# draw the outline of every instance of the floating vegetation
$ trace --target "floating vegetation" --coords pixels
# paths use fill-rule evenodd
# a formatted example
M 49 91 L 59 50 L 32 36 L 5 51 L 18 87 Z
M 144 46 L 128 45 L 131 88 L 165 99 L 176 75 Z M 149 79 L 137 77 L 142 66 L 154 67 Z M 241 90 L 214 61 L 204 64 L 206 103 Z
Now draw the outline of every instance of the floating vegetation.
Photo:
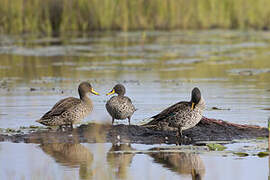
M 224 146 L 220 144 L 216 144 L 213 143 L 205 145 L 208 147 L 210 151 L 222 151 L 226 149 L 227 147 Z
M 268 139 L 268 137 L 257 137 L 256 140 L 264 140 Z
M 215 110 L 232 110 L 229 108 L 223 108 L 213 107 L 210 109 Z
M 232 154 L 234 154 L 240 157 L 244 157 L 249 156 L 249 154 L 244 152 L 235 152 Z
M 270 152 L 268 151 L 264 151 L 266 152 L 260 152 L 256 155 L 259 157 L 265 157 L 270 155 Z
M 11 128 L 8 128 L 4 131 L 7 133 L 12 133 L 16 132 L 16 130 Z
M 30 128 L 32 129 L 36 129 L 41 127 L 37 126 L 31 125 Z

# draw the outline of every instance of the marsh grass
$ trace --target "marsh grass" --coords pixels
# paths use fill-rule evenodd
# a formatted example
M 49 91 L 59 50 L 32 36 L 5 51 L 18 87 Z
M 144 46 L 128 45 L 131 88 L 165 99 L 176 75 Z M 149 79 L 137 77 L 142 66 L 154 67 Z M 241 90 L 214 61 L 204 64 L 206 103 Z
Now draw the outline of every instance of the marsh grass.
M 122 31 L 139 30 L 164 30 L 187 29 L 206 29 L 215 28 L 234 29 L 238 28 L 243 29 L 247 28 L 258 29 L 270 29 L 270 0 L 259 0 L 255 1 L 251 0 L 189 0 L 139 0 L 135 1 L 123 0 L 28 0 L 18 0 L 14 1 L 6 0 L 0 0 L 0 33 L 43 33 L 57 35 L 64 32 L 78 32 L 122 30 Z

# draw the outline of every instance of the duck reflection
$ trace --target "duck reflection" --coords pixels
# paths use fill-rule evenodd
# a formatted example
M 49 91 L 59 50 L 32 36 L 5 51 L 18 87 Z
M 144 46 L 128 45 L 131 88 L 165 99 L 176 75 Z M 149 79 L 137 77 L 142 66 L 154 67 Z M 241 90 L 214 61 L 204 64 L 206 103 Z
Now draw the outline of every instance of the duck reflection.
M 128 179 L 127 176 L 128 169 L 130 165 L 135 154 L 131 152 L 126 152 L 129 151 L 136 150 L 132 148 L 130 144 L 113 144 L 110 150 L 108 151 L 107 156 L 107 161 L 110 166 L 118 179 Z
M 62 165 L 67 167 L 74 168 L 79 166 L 79 174 L 81 179 L 91 179 L 93 174 L 92 171 L 91 167 L 93 160 L 93 155 L 87 148 L 80 144 L 62 143 L 52 143 L 48 144 L 41 144 L 40 146 L 43 151 L 47 154 L 54 158 L 56 162 Z
M 182 175 L 189 174 L 191 175 L 193 180 L 201 180 L 203 177 L 205 173 L 205 167 L 203 162 L 199 155 L 193 153 L 177 152 L 160 152 L 158 153 L 150 153 L 150 156 L 155 159 L 153 160 L 157 163 L 161 164 L 172 171 Z

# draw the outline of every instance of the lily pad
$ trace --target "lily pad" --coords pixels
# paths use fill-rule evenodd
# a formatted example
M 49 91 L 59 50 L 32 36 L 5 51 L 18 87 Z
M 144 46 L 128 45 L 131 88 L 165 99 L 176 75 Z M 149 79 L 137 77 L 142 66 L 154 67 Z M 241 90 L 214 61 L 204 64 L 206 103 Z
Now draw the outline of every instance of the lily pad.
M 213 143 L 205 145 L 208 147 L 210 151 L 222 151 L 226 149 L 227 147 L 224 146 L 220 144 L 216 144 Z

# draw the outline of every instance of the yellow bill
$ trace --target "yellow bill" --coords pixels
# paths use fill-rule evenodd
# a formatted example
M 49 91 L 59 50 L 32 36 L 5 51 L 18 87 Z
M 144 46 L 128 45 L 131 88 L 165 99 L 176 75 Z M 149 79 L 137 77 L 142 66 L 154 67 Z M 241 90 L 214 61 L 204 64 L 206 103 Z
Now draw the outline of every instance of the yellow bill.
M 96 95 L 99 95 L 98 91 L 97 93 L 92 87 L 91 92 L 92 93 Z
M 115 93 L 115 90 L 113 89 L 108 93 L 105 95 L 110 95 Z
M 196 103 L 192 103 L 191 111 L 192 109 L 193 111 L 195 104 Z

